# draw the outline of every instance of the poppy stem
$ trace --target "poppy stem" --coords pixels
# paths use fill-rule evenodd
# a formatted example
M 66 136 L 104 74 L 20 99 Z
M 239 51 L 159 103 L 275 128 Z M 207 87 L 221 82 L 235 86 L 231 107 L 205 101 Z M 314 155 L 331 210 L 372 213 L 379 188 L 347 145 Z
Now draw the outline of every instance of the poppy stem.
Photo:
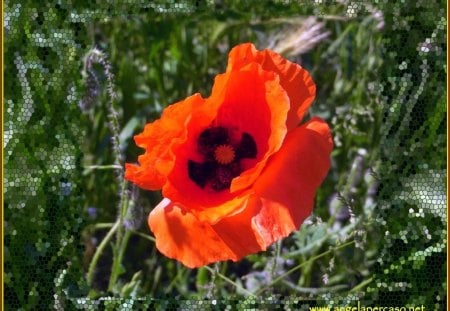
M 87 228 L 91 230 L 107 229 L 112 227 L 116 224 L 114 223 L 99 223 L 95 224 L 91 226 Z M 156 242 L 155 238 L 147 234 L 134 230 L 128 230 L 132 233 L 145 239 L 154 243 Z
M 85 166 L 84 169 L 83 175 L 87 175 L 93 171 L 96 170 L 123 170 L 123 167 L 120 165 L 113 164 L 111 165 L 93 165 Z
M 112 227 L 116 224 L 114 223 L 95 223 L 97 224 L 93 224 L 87 227 L 87 230 L 91 230 L 93 231 L 101 229 L 107 229 Z
M 373 277 L 372 277 L 368 279 L 363 281 L 354 287 L 348 292 L 350 293 L 354 293 L 359 291 L 363 288 L 369 284 L 373 281 Z
M 355 243 L 355 241 L 353 240 L 335 247 L 328 250 L 322 253 L 311 258 L 288 271 L 280 276 L 274 280 L 269 284 L 257 290 L 255 293 L 256 296 L 259 296 L 263 291 L 277 283 L 283 279 L 287 276 L 298 270 L 309 263 L 327 255 L 333 252 L 346 247 L 350 245 Z
M 318 288 L 302 287 L 296 285 L 289 281 L 283 279 L 282 283 L 288 287 L 300 293 L 317 295 L 320 294 L 334 292 L 341 290 L 347 289 L 349 287 L 346 285 L 342 284 L 334 285 L 336 286 Z
M 97 265 L 99 259 L 104 250 L 109 243 L 116 232 L 119 226 L 119 222 L 115 222 L 113 226 L 108 232 L 105 237 L 102 241 L 97 248 L 91 261 L 89 265 L 87 276 L 87 282 L 90 287 L 92 285 L 95 269 Z
M 235 287 L 239 290 L 245 293 L 250 296 L 254 296 L 256 295 L 247 290 L 230 279 L 225 276 L 219 272 L 217 275 L 218 276 L 227 282 Z M 213 274 L 217 272 L 209 266 L 205 266 L 206 269 Z
M 156 242 L 155 238 L 151 236 L 141 232 L 134 230 L 127 230 L 130 232 L 138 236 L 140 236 L 140 237 L 152 242 L 152 243 L 156 243 Z
M 219 271 L 220 263 L 216 263 L 214 266 L 214 271 L 213 271 L 210 283 L 207 294 L 206 295 L 209 299 L 213 298 L 216 287 L 216 282 L 217 276 L 219 273 Z
M 128 195 L 126 190 L 127 186 L 127 183 L 124 179 L 121 183 L 120 201 L 119 208 L 118 220 L 117 221 L 118 225 L 118 229 L 116 235 L 116 242 L 113 248 L 113 262 L 109 281 L 108 290 L 112 291 L 116 282 L 118 278 L 122 273 L 121 264 L 128 241 L 130 237 L 131 232 L 125 229 L 123 225 L 123 220 L 127 212 L 128 207 L 130 202 L 130 198 Z
M 102 66 L 106 79 L 106 88 L 108 96 L 108 100 L 107 107 L 108 111 L 107 118 L 107 123 L 111 133 L 111 137 L 112 149 L 114 157 L 114 164 L 103 166 L 91 166 L 86 168 L 85 175 L 94 169 L 114 169 L 117 175 L 117 179 L 120 189 L 120 201 L 118 207 L 118 219 L 99 246 L 90 264 L 88 275 L 88 284 L 91 285 L 96 264 L 107 243 L 111 240 L 114 234 L 116 239 L 113 248 L 113 261 L 109 283 L 108 290 L 112 291 L 116 283 L 118 278 L 123 272 L 121 264 L 131 232 L 125 229 L 123 225 L 132 197 L 127 190 L 127 183 L 124 178 L 123 165 L 123 153 L 120 147 L 120 130 L 119 115 L 115 107 L 115 104 L 118 96 L 115 90 L 114 74 L 106 53 L 98 49 L 94 48 L 86 55 L 84 73 L 92 72 L 92 67 L 95 62 Z
M 131 234 L 130 230 L 126 230 L 124 235 L 120 242 L 120 244 L 118 248 L 113 252 L 114 256 L 110 279 L 109 281 L 108 290 L 112 292 L 116 283 L 118 278 L 123 271 L 121 263 Z
M 281 241 L 279 241 L 275 243 L 275 247 L 273 261 L 271 269 L 271 280 L 273 280 L 275 278 L 277 270 L 278 259 L 280 258 L 281 250 Z

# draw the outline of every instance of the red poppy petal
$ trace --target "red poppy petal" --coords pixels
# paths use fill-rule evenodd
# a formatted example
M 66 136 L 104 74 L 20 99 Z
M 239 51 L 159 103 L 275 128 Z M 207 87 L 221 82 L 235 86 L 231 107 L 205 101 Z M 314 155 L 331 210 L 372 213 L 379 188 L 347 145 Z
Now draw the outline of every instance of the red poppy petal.
M 240 198 L 257 178 L 264 167 L 269 157 L 280 148 L 286 133 L 285 123 L 289 106 L 289 100 L 284 90 L 279 84 L 277 76 L 272 73 L 261 70 L 260 65 L 254 63 L 242 69 L 217 76 L 215 82 L 212 94 L 204 106 L 209 107 L 217 107 L 216 114 L 209 113 L 207 117 L 201 114 L 193 114 L 187 126 L 187 139 L 173 149 L 176 156 L 175 167 L 168 176 L 168 182 L 163 189 L 163 195 L 168 198 L 185 206 L 200 219 L 213 223 L 230 214 L 236 213 L 241 205 Z M 251 135 L 255 141 L 258 149 L 257 159 L 246 159 L 240 161 L 245 170 L 232 181 L 231 189 L 218 192 L 210 189 L 202 189 L 188 177 L 188 160 L 199 162 L 203 161 L 197 150 L 197 141 L 199 133 L 209 126 L 214 119 L 214 126 L 223 126 L 230 130 L 238 129 L 235 139 L 239 140 L 241 133 L 245 132 Z
M 214 225 L 198 220 L 192 213 L 184 212 L 184 208 L 165 199 L 153 209 L 148 218 L 149 227 L 155 236 L 157 249 L 166 256 L 177 260 L 191 268 L 199 267 L 214 262 L 228 260 L 237 261 L 250 254 L 266 249 L 265 239 L 254 228 L 252 218 L 259 213 L 260 205 L 251 201 L 260 199 L 253 196 L 248 198 L 243 209 L 240 213 L 223 219 Z
M 169 199 L 165 199 L 150 213 L 148 223 L 157 240 L 156 246 L 166 256 L 180 261 L 187 266 L 192 268 L 202 266 L 216 261 L 231 260 L 236 261 L 249 254 L 264 250 L 271 244 L 296 230 L 312 210 L 315 191 L 325 177 L 330 167 L 330 161 L 329 157 L 333 146 L 329 127 L 324 121 L 318 118 L 314 118 L 306 124 L 294 130 L 288 134 L 282 147 L 270 160 L 266 168 L 254 185 L 254 190 L 256 194 L 243 198 L 238 208 L 239 212 L 222 218 L 214 224 L 199 220 L 193 213 L 188 212 L 186 208 L 178 204 L 173 204 Z
M 231 216 L 225 217 L 212 226 L 215 231 L 222 239 L 233 251 L 235 253 L 238 260 L 250 254 L 266 250 L 267 245 L 264 238 L 259 231 L 254 228 L 255 225 L 253 220 L 255 216 L 259 214 L 261 209 L 261 204 L 258 203 L 260 199 L 256 196 L 250 194 L 247 198 L 239 212 Z
M 149 227 L 156 237 L 156 246 L 161 253 L 170 258 L 176 259 L 188 267 L 193 268 L 202 266 L 213 262 L 226 260 L 230 259 L 236 261 L 237 257 L 236 255 L 208 223 L 199 221 L 193 214 L 186 212 L 168 199 L 164 199 L 160 204 L 153 209 L 148 218 Z
M 187 135 L 185 140 L 177 142 L 172 149 L 176 157 L 173 168 L 167 176 L 169 181 L 163 186 L 163 196 L 187 208 L 191 211 L 196 210 L 200 211 L 208 207 L 219 206 L 224 203 L 228 202 L 234 198 L 228 191 L 217 192 L 210 189 L 201 189 L 195 182 L 189 178 L 188 163 L 189 160 L 200 163 L 204 161 L 203 157 L 198 151 L 197 144 L 197 140 L 202 131 L 209 127 L 216 117 L 218 108 L 221 103 L 207 99 L 205 103 L 197 107 L 191 114 L 191 116 L 185 127 Z M 231 206 L 231 203 L 226 206 Z
M 148 190 L 160 190 L 165 183 L 167 174 L 172 170 L 174 163 L 174 156 L 171 149 L 174 144 L 185 139 L 186 135 L 185 123 L 190 119 L 194 107 L 200 105 L 205 101 L 200 94 L 194 94 L 184 100 L 169 106 L 165 108 L 160 119 L 146 125 L 143 132 L 134 137 L 136 144 L 146 150 L 144 154 L 138 157 L 139 166 L 132 164 L 126 164 L 125 178 Z
M 282 147 L 270 160 L 266 168 L 255 183 L 253 188 L 260 197 L 262 206 L 261 211 L 254 219 L 258 233 L 264 237 L 267 245 L 287 235 L 300 226 L 303 221 L 312 211 L 315 192 L 326 176 L 330 167 L 330 156 L 333 146 L 330 129 L 326 123 L 319 118 L 313 118 L 304 125 L 289 132 Z
M 218 112 L 217 119 L 217 124 L 231 129 L 236 128 L 251 135 L 255 141 L 258 149 L 256 159 L 245 159 L 241 161 L 245 171 L 233 180 L 230 189 L 231 193 L 247 188 L 255 181 L 264 167 L 269 157 L 280 148 L 286 134 L 286 120 L 289 109 L 289 98 L 280 84 L 277 76 L 270 72 L 264 71 L 257 63 L 252 63 L 237 70 L 216 77 L 213 92 L 224 93 L 224 100 Z
M 253 246 L 248 249 L 248 254 L 263 250 L 276 241 L 287 236 L 298 228 L 307 216 L 311 213 L 316 190 L 320 185 L 328 172 L 330 165 L 330 155 L 333 145 L 329 127 L 324 121 L 318 118 L 313 118 L 306 124 L 288 133 L 282 147 L 269 161 L 265 169 L 256 182 L 253 188 L 256 193 L 247 203 L 243 212 L 232 217 L 226 217 L 213 226 L 216 231 L 224 240 L 228 236 L 235 240 Z M 249 230 L 255 232 L 250 235 Z
M 161 188 L 164 184 L 166 180 L 165 176 L 159 173 L 153 165 L 146 166 L 141 164 L 140 166 L 133 164 L 125 163 L 125 179 L 126 179 L 134 183 L 138 186 L 144 189 L 149 190 L 157 190 Z
M 287 207 L 280 203 L 269 200 L 255 195 L 251 195 L 241 212 L 231 216 L 223 218 L 216 224 L 213 227 L 217 233 L 228 245 L 232 245 L 239 259 L 250 254 L 265 250 L 274 242 L 288 235 L 297 228 L 290 211 Z
M 302 119 L 315 97 L 316 91 L 316 87 L 314 82 L 308 72 L 299 65 L 291 62 L 285 59 L 280 55 L 270 50 L 257 51 L 252 43 L 245 43 L 235 47 L 230 51 L 229 55 L 227 71 L 238 70 L 249 63 L 254 62 L 260 63 L 263 69 L 278 74 L 280 78 L 280 83 L 287 93 L 290 99 L 291 107 L 286 124 L 289 131 L 295 128 Z

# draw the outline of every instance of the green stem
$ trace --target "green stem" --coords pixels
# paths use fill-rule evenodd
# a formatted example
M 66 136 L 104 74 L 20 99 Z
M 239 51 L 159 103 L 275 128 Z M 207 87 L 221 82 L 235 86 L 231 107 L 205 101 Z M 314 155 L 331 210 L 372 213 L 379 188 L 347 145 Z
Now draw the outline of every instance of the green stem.
M 253 293 L 247 290 L 236 283 L 230 279 L 220 273 L 218 273 L 216 274 L 216 271 L 210 267 L 209 266 L 205 266 L 206 269 L 214 275 L 215 274 L 221 278 L 238 289 L 244 292 L 248 295 L 252 296 L 256 296 Z
M 311 271 L 315 260 L 310 260 L 314 258 L 314 257 L 304 263 L 304 268 L 302 271 L 301 278 L 299 284 L 305 286 L 310 284 L 311 282 L 311 276 L 310 271 Z
M 315 248 L 320 248 L 321 245 L 331 237 L 332 237 L 338 234 L 338 233 L 343 234 L 349 234 L 356 226 L 360 221 L 360 217 L 356 222 L 348 224 L 348 225 L 338 230 L 335 230 L 327 233 L 324 237 L 309 244 L 304 248 L 294 251 L 293 251 L 282 256 L 286 259 L 298 257 L 298 256 L 303 254 L 307 252 L 305 251 L 310 251 Z
M 110 228 L 114 226 L 114 223 L 96 223 L 98 224 L 93 224 L 89 226 L 88 230 L 94 230 L 105 229 Z M 156 239 L 153 237 L 144 233 L 134 230 L 128 230 L 132 233 L 145 239 L 150 241 L 154 243 L 156 243 Z
M 123 169 L 123 167 L 119 165 L 111 164 L 113 165 L 93 165 L 85 166 L 84 168 L 89 170 L 93 170 L 95 169 L 100 170 L 117 169 Z
M 216 287 L 216 280 L 217 276 L 219 273 L 219 267 L 220 263 L 216 263 L 214 266 L 214 268 L 211 279 L 209 288 L 206 297 L 211 298 L 213 297 Z
M 99 259 L 105 248 L 114 235 L 118 228 L 119 224 L 120 223 L 116 222 L 109 231 L 104 238 L 100 244 L 97 248 L 91 261 L 88 269 L 87 278 L 87 282 L 90 287 L 92 284 L 93 279 L 95 270 L 95 268 Z
M 118 260 L 119 264 L 122 262 L 129 239 L 131 235 L 131 232 L 128 230 L 126 230 L 121 246 L 123 246 L 119 249 Z
M 110 278 L 108 287 L 108 291 L 113 291 L 113 288 L 122 272 L 121 265 L 123 258 L 131 233 L 129 230 L 126 230 L 121 241 L 121 243 L 118 249 L 117 250 L 113 260 L 113 264 Z
M 97 223 L 95 224 L 91 224 L 93 225 L 89 226 L 89 229 L 93 230 L 104 229 L 113 227 L 115 223 Z
M 281 251 L 281 241 L 279 241 L 275 243 L 275 248 L 274 253 L 275 251 L 275 255 L 273 258 L 273 263 L 271 269 L 271 279 L 272 281 L 275 277 L 277 265 L 278 259 L 280 257 Z
M 259 296 L 263 291 L 277 283 L 287 276 L 298 270 L 309 263 L 310 261 L 314 261 L 331 253 L 342 248 L 344 248 L 354 243 L 355 241 L 353 240 L 335 247 L 328 250 L 320 254 L 313 257 L 293 268 L 280 276 L 274 280 L 269 284 L 257 290 L 255 293 L 256 296 Z
M 334 292 L 348 288 L 348 286 L 343 284 L 341 284 L 330 287 L 317 288 L 303 287 L 298 286 L 288 281 L 284 280 L 281 282 L 290 288 L 300 293 L 311 294 L 316 295 L 324 293 L 327 293 Z
M 123 256 L 125 250 L 131 233 L 127 230 L 123 233 L 124 231 L 123 220 L 127 212 L 128 207 L 130 202 L 126 191 L 127 184 L 124 180 L 121 185 L 121 199 L 119 208 L 118 223 L 118 229 L 116 235 L 116 242 L 114 247 L 113 258 L 113 262 L 109 281 L 108 290 L 111 292 L 117 280 L 121 273 L 121 264 Z
M 164 290 L 166 294 L 172 292 L 173 287 L 176 287 L 178 281 L 180 285 L 183 281 L 181 280 L 185 279 L 185 276 L 183 274 L 189 273 L 189 269 L 186 269 L 183 265 L 180 269 L 180 265 L 182 264 L 178 264 L 177 267 L 177 273 L 175 277 L 174 277 L 169 285 Z
M 116 242 L 116 246 L 119 246 L 121 243 L 124 228 L 123 225 L 123 220 L 126 214 L 128 207 L 129 203 L 128 196 L 126 193 L 126 190 L 127 184 L 124 180 L 121 185 L 121 189 L 119 209 L 119 213 L 118 218 L 119 226 L 117 234 Z
M 123 170 L 123 167 L 120 165 L 113 164 L 111 165 L 93 165 L 85 166 L 84 168 L 83 175 L 85 176 L 89 174 L 95 170 Z
M 350 290 L 349 293 L 354 293 L 359 291 L 363 288 L 369 284 L 373 281 L 373 277 L 370 278 L 366 280 L 365 280 Z
M 151 236 L 138 231 L 133 230 L 129 230 L 129 232 L 130 232 L 141 237 L 150 241 L 154 243 L 156 243 L 156 239 Z

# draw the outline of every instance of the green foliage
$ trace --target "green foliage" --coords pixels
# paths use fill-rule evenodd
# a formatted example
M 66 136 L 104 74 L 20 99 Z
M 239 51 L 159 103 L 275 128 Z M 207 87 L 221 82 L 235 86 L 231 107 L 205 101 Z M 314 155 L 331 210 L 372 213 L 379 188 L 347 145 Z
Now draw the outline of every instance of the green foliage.
M 83 51 L 80 47 L 80 39 L 58 10 L 52 7 L 43 9 L 29 2 L 7 3 L 5 7 L 5 74 L 4 163 L 5 167 L 4 180 L 5 244 L 4 248 L 5 274 L 5 308 L 11 310 L 49 309 L 59 298 L 52 299 L 54 294 L 60 297 L 62 293 L 55 290 L 58 276 L 63 275 L 72 285 L 66 290 L 73 295 L 80 291 L 83 282 L 80 273 L 83 248 L 80 234 L 84 227 L 83 204 L 83 186 L 80 182 L 80 166 L 82 155 L 79 149 L 85 127 L 80 122 L 80 111 L 77 105 L 77 90 L 82 80 L 66 78 L 79 76 Z
M 382 138 L 380 144 L 381 157 L 380 177 L 382 181 L 378 198 L 380 213 L 378 217 L 385 235 L 376 268 L 378 277 L 375 283 L 367 289 L 373 296 L 388 303 L 419 305 L 423 304 L 437 310 L 445 309 L 446 285 L 445 271 L 446 261 L 447 212 L 446 207 L 446 88 L 443 82 L 446 76 L 446 60 L 445 9 L 424 1 L 405 5 L 391 4 L 386 7 L 391 13 L 392 23 L 387 23 L 384 55 L 393 55 L 385 61 L 383 76 L 385 80 L 380 96 L 390 104 L 383 107 Z
M 291 1 L 207 1 L 132 1 L 114 6 L 104 3 L 70 1 L 44 5 L 33 1 L 5 1 L 4 193 L 5 229 L 5 309 L 12 310 L 99 308 L 100 303 L 107 310 L 195 308 L 209 310 L 265 308 L 280 304 L 302 309 L 318 303 L 340 306 L 361 301 L 366 305 L 424 306 L 428 309 L 445 309 L 446 216 L 446 107 L 445 12 L 444 3 L 424 1 L 407 2 Z M 252 255 L 237 263 L 228 262 L 191 270 L 157 252 L 146 224 L 147 213 L 162 199 L 159 193 L 139 190 L 123 182 L 123 162 L 135 162 L 141 151 L 131 139 L 145 124 L 158 118 L 163 108 L 196 92 L 209 96 L 215 75 L 225 70 L 227 53 L 236 43 L 252 41 L 260 49 L 289 41 L 286 36 L 311 20 L 322 24 L 322 38 L 318 32 L 303 43 L 305 47 L 301 54 L 285 48 L 286 57 L 298 62 L 310 71 L 317 85 L 317 98 L 308 116 L 321 116 L 331 125 L 335 146 L 329 175 L 317 193 L 314 213 L 299 230 L 267 251 Z

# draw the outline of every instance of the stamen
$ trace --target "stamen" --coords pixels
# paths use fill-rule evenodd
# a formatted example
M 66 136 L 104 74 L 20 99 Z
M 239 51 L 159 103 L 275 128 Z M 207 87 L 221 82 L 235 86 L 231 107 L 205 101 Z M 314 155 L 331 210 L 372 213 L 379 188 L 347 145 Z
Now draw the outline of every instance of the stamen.
M 244 132 L 241 136 L 240 142 L 232 141 L 228 128 L 220 126 L 216 127 L 210 127 L 201 132 L 197 141 L 197 149 L 203 159 L 203 162 L 198 162 L 188 159 L 187 168 L 189 178 L 201 188 L 209 188 L 216 191 L 221 191 L 229 188 L 232 180 L 242 172 L 242 168 L 239 161 L 246 158 L 249 159 L 256 158 L 257 152 L 256 142 L 250 134 Z
M 221 164 L 228 164 L 232 162 L 235 158 L 235 152 L 233 147 L 229 145 L 220 145 L 215 149 L 214 156 L 216 161 Z

